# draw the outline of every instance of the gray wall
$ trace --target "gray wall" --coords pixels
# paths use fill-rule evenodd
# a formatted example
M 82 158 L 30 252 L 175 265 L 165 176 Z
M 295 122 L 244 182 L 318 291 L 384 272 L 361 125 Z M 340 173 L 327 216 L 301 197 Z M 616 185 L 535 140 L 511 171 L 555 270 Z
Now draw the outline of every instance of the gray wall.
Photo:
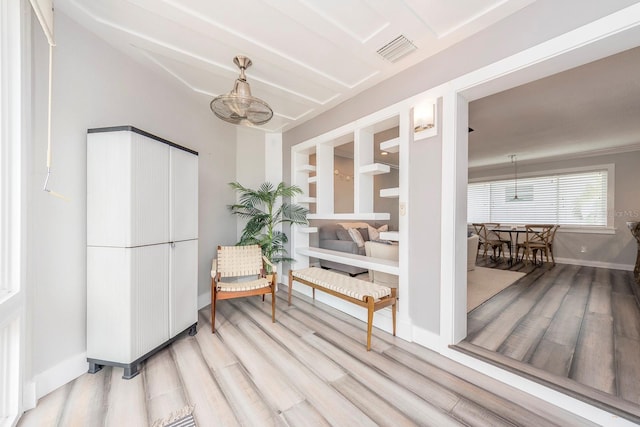
M 441 133 L 434 137 L 414 142 L 409 145 L 409 198 L 408 202 L 409 222 L 409 277 L 410 291 L 409 312 L 413 323 L 438 335 L 440 328 L 440 287 L 441 249 L 441 205 L 442 183 L 442 138 Z M 442 100 L 438 101 L 438 127 L 442 130 Z
M 626 221 L 640 221 L 640 151 L 603 156 L 580 158 L 531 164 L 519 164 L 518 169 L 519 173 L 523 173 L 606 164 L 615 164 L 615 179 L 614 208 L 607 214 L 614 220 L 615 234 L 595 234 L 562 232 L 562 226 L 556 237 L 556 246 L 555 253 L 558 258 L 564 258 L 573 260 L 620 265 L 634 266 L 637 252 L 635 240 L 631 235 L 626 225 Z M 469 176 L 470 180 L 479 178 L 501 176 L 513 174 L 513 168 L 511 166 L 491 169 L 483 169 L 479 171 L 470 171 Z M 586 251 L 582 252 L 583 246 Z
M 354 213 L 354 162 L 353 157 L 349 158 L 336 155 L 334 158 L 334 169 L 339 171 L 338 175 L 334 175 L 334 213 Z
M 374 175 L 374 212 L 387 213 L 391 214 L 388 222 L 390 230 L 398 230 L 399 226 L 399 198 L 387 198 L 379 196 L 381 189 L 395 188 L 399 186 L 399 169 L 392 166 L 389 173 Z
M 58 12 L 56 16 L 56 42 L 54 62 L 52 135 L 53 139 L 53 173 L 49 187 L 69 197 L 69 203 L 55 198 L 42 191 L 46 168 L 46 124 L 48 45 L 36 21 L 33 25 L 34 50 L 33 55 L 33 158 L 30 166 L 29 211 L 28 277 L 31 342 L 33 357 L 30 373 L 35 376 L 70 360 L 79 361 L 86 348 L 86 134 L 88 128 L 119 125 L 132 125 L 199 152 L 199 293 L 206 293 L 209 288 L 209 269 L 215 243 L 235 243 L 236 222 L 226 211 L 226 205 L 233 201 L 233 194 L 226 183 L 235 179 L 235 128 L 214 118 L 205 100 L 177 87 L 174 82 L 151 72 L 105 43 Z
M 236 172 L 234 180 L 238 182 L 245 187 L 249 188 L 256 189 L 266 181 L 265 176 L 266 167 L 264 156 L 257 154 L 265 151 L 265 136 L 263 132 L 251 128 L 239 127 L 235 127 L 237 138 L 236 143 Z M 239 241 L 248 220 L 235 216 L 237 241 Z M 238 194 L 235 194 L 234 201 L 236 200 Z M 271 183 L 276 185 L 279 183 Z

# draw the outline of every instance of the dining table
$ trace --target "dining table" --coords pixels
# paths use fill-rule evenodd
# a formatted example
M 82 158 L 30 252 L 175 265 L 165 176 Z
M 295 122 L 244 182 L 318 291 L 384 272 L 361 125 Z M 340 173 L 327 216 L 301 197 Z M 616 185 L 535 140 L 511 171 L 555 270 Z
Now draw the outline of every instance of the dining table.
M 519 239 L 520 234 L 526 233 L 526 227 L 515 227 L 499 226 L 501 227 L 489 228 L 488 230 L 496 233 L 501 240 L 507 240 L 501 238 L 501 233 L 508 233 L 509 237 L 509 240 L 511 243 L 509 260 L 508 261 L 510 265 L 517 261 L 517 247 Z

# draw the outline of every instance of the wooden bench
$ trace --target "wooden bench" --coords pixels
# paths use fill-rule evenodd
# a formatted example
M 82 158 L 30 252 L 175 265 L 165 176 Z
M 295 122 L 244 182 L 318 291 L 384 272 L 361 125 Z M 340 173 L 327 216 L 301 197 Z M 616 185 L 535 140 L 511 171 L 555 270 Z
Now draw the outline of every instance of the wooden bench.
M 368 312 L 367 321 L 367 352 L 371 347 L 371 337 L 374 312 L 385 307 L 392 306 L 393 335 L 396 336 L 396 289 L 383 286 L 315 267 L 311 267 L 295 271 L 289 270 L 288 304 L 291 305 L 293 280 L 312 287 L 313 296 L 315 300 L 315 290 L 317 289 L 365 308 Z

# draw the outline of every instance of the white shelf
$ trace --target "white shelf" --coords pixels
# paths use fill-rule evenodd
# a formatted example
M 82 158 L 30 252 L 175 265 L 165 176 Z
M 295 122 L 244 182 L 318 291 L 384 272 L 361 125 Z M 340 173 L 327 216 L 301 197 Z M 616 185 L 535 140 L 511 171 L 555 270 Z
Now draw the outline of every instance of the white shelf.
M 297 169 L 298 172 L 307 172 L 305 173 L 315 172 L 316 170 L 316 166 L 314 165 L 304 164 L 306 165 L 300 165 Z
M 298 203 L 316 203 L 316 198 L 314 197 L 300 197 L 295 201 Z
M 422 140 L 423 139 L 433 137 L 437 135 L 437 127 L 432 127 L 434 128 L 427 129 L 423 131 L 418 132 L 414 132 L 414 141 Z
M 382 174 L 390 172 L 390 166 L 388 165 L 377 163 L 373 163 L 373 164 L 361 166 L 359 170 L 360 174 L 373 175 Z
M 396 153 L 399 151 L 400 143 L 400 139 L 398 138 L 394 138 L 394 139 L 386 141 L 380 143 L 380 149 L 381 151 L 385 151 L 391 153 Z
M 314 219 L 341 220 L 390 220 L 390 213 L 364 213 L 332 214 L 323 214 L 308 214 L 307 217 L 309 220 Z
M 317 181 L 317 176 L 310 176 L 312 177 L 308 177 L 308 183 L 311 184 L 315 184 Z
M 296 250 L 297 254 L 327 260 L 344 264 L 391 274 L 399 275 L 399 262 L 397 261 L 354 254 L 313 247 L 303 247 Z
M 398 198 L 399 196 L 399 188 L 397 187 L 395 188 L 380 189 L 380 197 L 387 198 Z
M 380 232 L 379 236 L 381 240 L 398 241 L 399 241 L 399 232 L 397 231 L 390 231 L 386 232 Z
M 319 230 L 318 229 L 317 227 L 298 227 L 297 230 L 298 231 L 302 233 L 306 233 L 308 234 L 315 233 Z

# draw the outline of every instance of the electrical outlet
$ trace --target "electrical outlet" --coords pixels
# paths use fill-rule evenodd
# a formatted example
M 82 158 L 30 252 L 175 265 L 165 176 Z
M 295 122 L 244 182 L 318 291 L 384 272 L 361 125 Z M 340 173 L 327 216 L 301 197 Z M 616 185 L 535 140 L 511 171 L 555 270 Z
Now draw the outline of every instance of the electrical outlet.
M 586 253 L 587 251 L 587 247 L 585 246 L 581 246 L 580 252 L 582 253 Z
M 406 203 L 403 202 L 399 204 L 399 215 L 401 216 L 405 216 L 406 214 Z

